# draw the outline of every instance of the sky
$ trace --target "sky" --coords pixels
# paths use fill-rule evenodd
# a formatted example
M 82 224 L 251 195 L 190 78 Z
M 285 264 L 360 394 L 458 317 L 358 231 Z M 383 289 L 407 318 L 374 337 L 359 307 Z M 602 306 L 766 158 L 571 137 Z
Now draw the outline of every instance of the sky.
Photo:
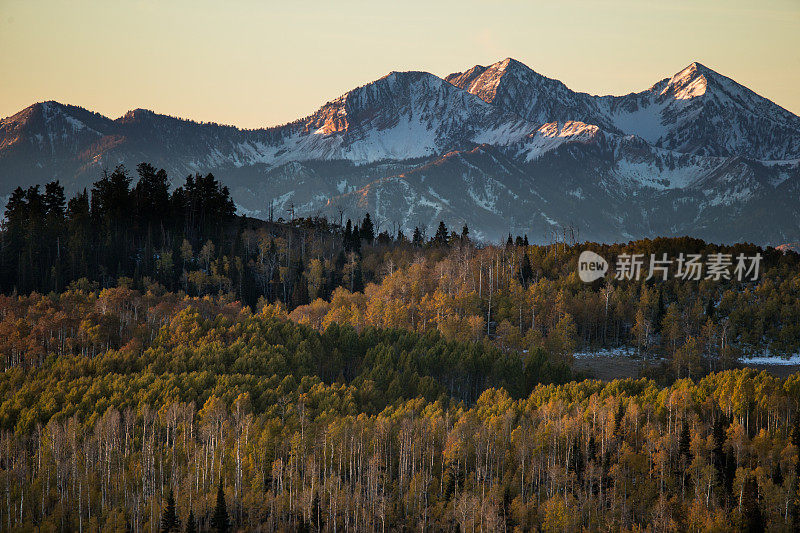
M 571 89 L 596 94 L 622 94 L 639 91 L 697 61 L 743 84 L 796 114 L 800 114 L 800 0 L 669 0 L 497 0 L 311 1 L 203 0 L 0 0 L 0 117 L 9 116 L 35 102 L 51 100 L 78 105 L 114 118 L 138 107 L 185 118 L 255 128 L 281 124 L 308 115 L 329 100 L 395 70 L 424 70 L 440 76 L 512 56 L 543 75 L 561 80 Z

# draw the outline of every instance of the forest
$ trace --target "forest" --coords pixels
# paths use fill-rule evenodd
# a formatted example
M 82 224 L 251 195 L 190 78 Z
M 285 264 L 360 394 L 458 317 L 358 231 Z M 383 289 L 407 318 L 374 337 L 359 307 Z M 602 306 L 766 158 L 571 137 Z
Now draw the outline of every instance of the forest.
M 471 241 L 467 226 L 453 232 L 442 223 L 431 238 L 417 228 L 377 228 L 368 213 L 354 221 L 296 218 L 261 221 L 238 216 L 228 190 L 213 176 L 192 175 L 176 188 L 164 171 L 143 163 L 133 177 L 121 166 L 67 202 L 59 182 L 14 191 L 6 207 L 0 251 L 0 529 L 11 531 L 604 531 L 796 531 L 800 526 L 800 375 L 780 378 L 740 366 L 740 357 L 757 353 L 788 355 L 800 351 L 800 255 L 747 244 L 720 246 L 685 237 L 612 244 L 556 242 L 531 246 L 527 235 L 511 236 L 500 246 Z M 623 253 L 762 253 L 762 270 L 757 280 L 600 280 L 586 284 L 577 277 L 577 255 L 589 248 L 612 260 Z M 623 347 L 661 365 L 637 379 L 597 381 L 572 369 L 574 352 Z

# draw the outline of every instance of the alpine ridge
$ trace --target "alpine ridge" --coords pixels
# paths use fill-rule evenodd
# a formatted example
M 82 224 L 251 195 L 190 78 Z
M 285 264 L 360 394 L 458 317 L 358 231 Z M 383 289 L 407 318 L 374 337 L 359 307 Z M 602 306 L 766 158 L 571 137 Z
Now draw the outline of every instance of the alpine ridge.
M 59 179 L 71 193 L 90 186 L 104 170 L 121 164 L 132 170 L 142 160 L 164 168 L 176 183 L 187 174 L 212 172 L 229 186 L 241 214 L 265 217 L 271 205 L 277 216 L 285 216 L 290 205 L 297 216 L 359 217 L 368 210 L 383 229 L 401 228 L 407 233 L 416 226 L 431 232 L 441 219 L 452 229 L 467 224 L 475 238 L 497 241 L 511 232 L 542 243 L 569 226 L 581 240 L 611 241 L 686 234 L 717 242 L 751 241 L 765 246 L 800 241 L 800 117 L 697 62 L 639 92 L 618 96 L 596 96 L 571 90 L 561 82 L 544 76 L 510 57 L 488 66 L 479 65 L 441 78 L 426 72 L 393 72 L 325 104 L 313 114 L 286 125 L 255 130 L 184 120 L 137 108 L 114 120 L 81 108 L 50 101 L 38 103 L 0 121 L 0 194 L 6 199 L 14 188 Z

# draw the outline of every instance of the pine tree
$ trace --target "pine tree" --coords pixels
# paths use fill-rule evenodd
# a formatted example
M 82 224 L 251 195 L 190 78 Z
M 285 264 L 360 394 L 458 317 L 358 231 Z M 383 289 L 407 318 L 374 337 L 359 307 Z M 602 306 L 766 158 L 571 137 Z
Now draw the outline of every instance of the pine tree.
M 343 236 L 343 245 L 346 253 L 352 249 L 352 240 L 353 236 L 352 231 L 352 224 L 350 219 L 348 219 L 345 228 Z
M 211 518 L 211 525 L 214 531 L 218 533 L 226 533 L 230 528 L 230 524 L 228 514 L 226 508 L 225 498 L 223 490 L 222 482 L 220 482 L 218 488 L 215 510 Z
M 362 222 L 360 230 L 360 237 L 365 240 L 369 244 L 373 244 L 375 237 L 374 226 L 371 220 L 369 213 L 366 213 L 364 220 Z
M 186 529 L 186 533 L 196 533 L 197 529 L 195 520 L 194 515 L 192 510 L 190 510 L 187 520 Z
M 316 491 L 312 500 L 311 517 L 311 524 L 313 525 L 314 531 L 319 531 L 321 522 L 320 511 L 320 500 L 319 495 Z
M 529 257 L 527 253 L 523 252 L 521 264 L 518 273 L 518 278 L 523 287 L 527 288 L 530 281 L 533 277 L 533 271 L 531 263 Z
M 726 427 L 725 421 L 723 413 L 719 413 L 715 418 L 712 431 L 713 439 L 712 461 L 721 479 L 722 479 L 725 465 L 725 455 L 724 446 L 726 439 L 726 435 L 725 431 Z
M 308 280 L 304 274 L 305 268 L 302 259 L 299 259 L 295 269 L 295 278 L 294 285 L 291 296 L 291 304 L 292 308 L 302 305 L 305 305 L 309 303 Z
M 746 480 L 742 489 L 741 520 L 741 531 L 749 533 L 759 533 L 765 530 L 764 519 L 760 509 L 758 498 L 758 486 L 755 477 L 750 474 Z
M 422 232 L 420 231 L 419 227 L 415 227 L 413 233 L 412 240 L 412 244 L 413 244 L 417 246 L 421 245 L 423 240 Z
M 681 434 L 679 440 L 679 454 L 687 458 L 687 463 L 691 461 L 691 439 L 689 427 L 688 423 L 684 420 L 682 427 Z
M 180 527 L 180 521 L 177 516 L 176 507 L 173 490 L 171 488 L 167 497 L 167 505 L 162 515 L 161 524 L 161 532 L 164 533 L 179 531 Z
M 792 432 L 791 439 L 792 444 L 800 451 L 800 409 L 798 409 L 795 414 Z M 800 459 L 795 463 L 796 473 L 799 480 L 800 478 Z
M 353 226 L 352 239 L 352 250 L 355 252 L 360 254 L 361 250 L 361 244 L 362 234 L 360 229 L 358 225 Z
M 469 238 L 469 229 L 467 225 L 468 224 L 464 224 L 461 234 L 461 239 L 466 242 Z
M 447 227 L 443 221 L 440 221 L 437 231 L 434 237 L 434 240 L 437 244 L 446 245 L 448 241 L 448 231 Z
M 363 274 L 360 261 L 356 263 L 355 268 L 353 272 L 352 289 L 353 292 L 363 292 L 364 289 Z

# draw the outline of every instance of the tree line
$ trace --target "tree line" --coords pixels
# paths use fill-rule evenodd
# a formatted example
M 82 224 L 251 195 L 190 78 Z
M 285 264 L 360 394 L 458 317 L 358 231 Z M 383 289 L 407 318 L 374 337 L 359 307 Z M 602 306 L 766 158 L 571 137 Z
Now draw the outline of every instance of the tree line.
M 63 190 L 57 182 L 14 192 L 8 203 L 0 241 L 0 286 L 5 294 L 62 292 L 72 287 L 104 289 L 122 285 L 145 292 L 153 285 L 192 296 L 228 294 L 255 310 L 273 302 L 283 304 L 295 320 L 322 330 L 331 322 L 346 323 L 358 330 L 366 326 L 403 328 L 423 333 L 436 330 L 447 339 L 488 340 L 503 350 L 534 351 L 541 349 L 569 364 L 572 352 L 624 347 L 641 357 L 661 357 L 668 363 L 657 373 L 667 380 L 735 367 L 742 356 L 764 353 L 787 355 L 800 351 L 800 255 L 748 245 L 720 246 L 689 238 L 663 238 L 610 245 L 553 243 L 548 245 L 529 245 L 527 236 L 509 236 L 504 246 L 473 243 L 467 227 L 456 233 L 442 223 L 430 239 L 417 227 L 408 239 L 400 228 L 393 232 L 375 226 L 368 212 L 361 219 L 338 224 L 320 217 L 265 222 L 236 216 L 228 190 L 212 176 L 191 176 L 171 192 L 167 173 L 144 163 L 137 168 L 137 183 L 120 167 L 65 204 Z M 607 278 L 585 285 L 576 276 L 578 254 L 591 248 L 613 263 L 622 253 L 675 257 L 678 253 L 763 255 L 758 280 L 617 280 Z

